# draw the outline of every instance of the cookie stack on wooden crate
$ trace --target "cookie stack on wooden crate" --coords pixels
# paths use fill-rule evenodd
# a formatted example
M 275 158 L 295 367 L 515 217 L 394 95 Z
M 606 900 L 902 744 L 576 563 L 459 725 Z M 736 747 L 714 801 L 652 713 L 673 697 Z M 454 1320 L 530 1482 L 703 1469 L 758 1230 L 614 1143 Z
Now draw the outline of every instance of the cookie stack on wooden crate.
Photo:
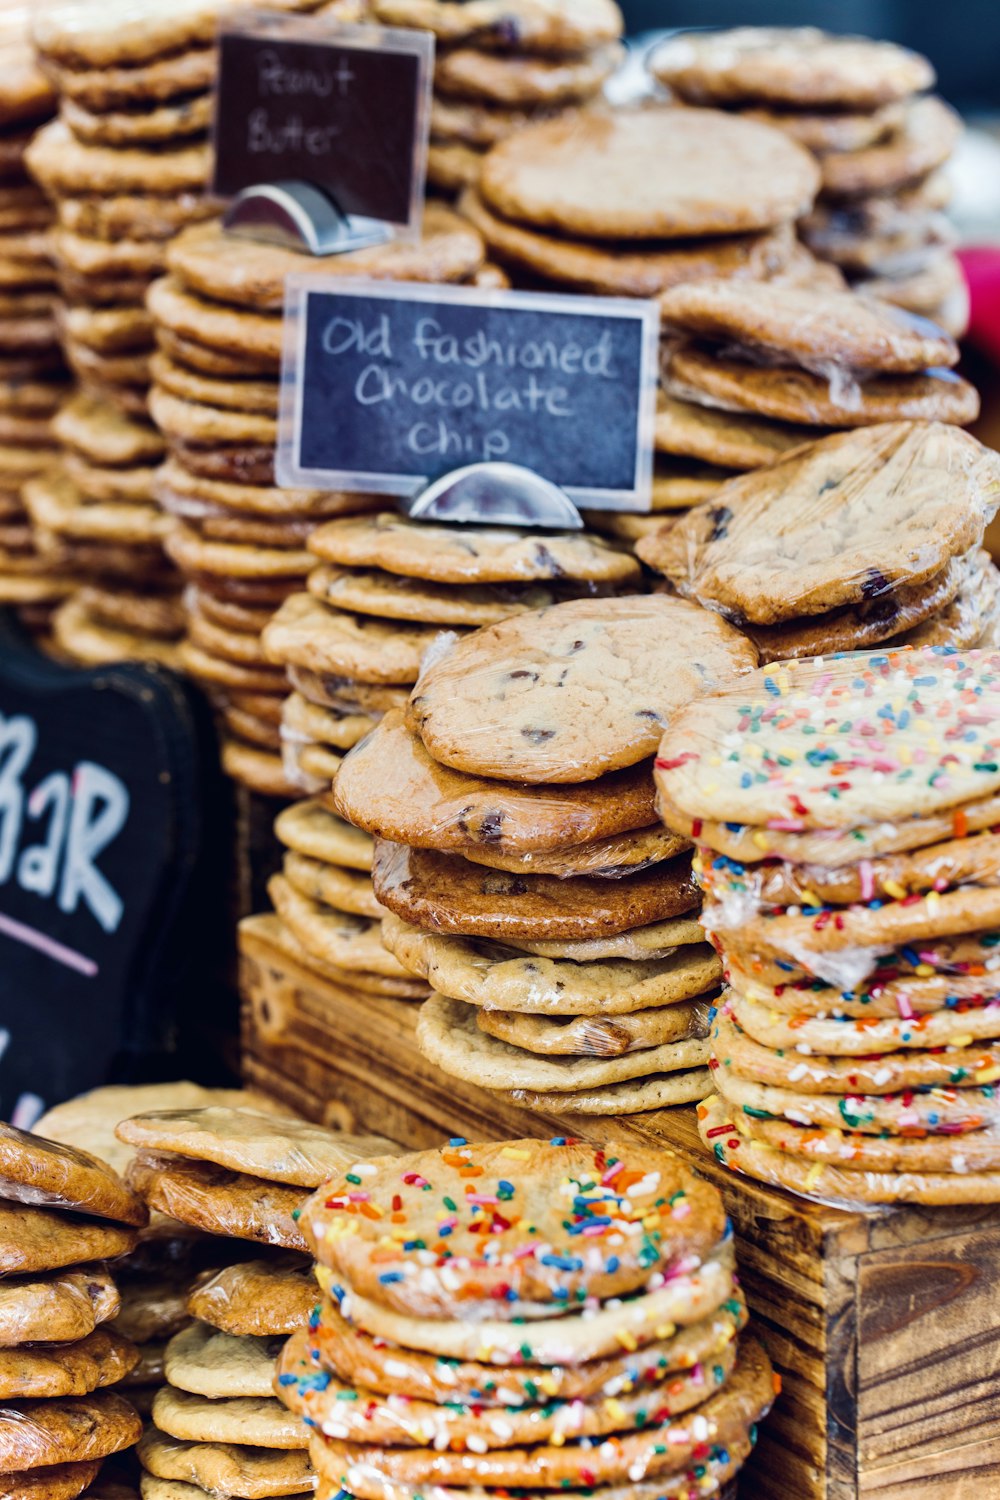
M 569 116 L 600 97 L 605 84 L 624 60 L 622 13 L 614 0 L 542 0 L 472 0 L 472 4 L 439 0 L 369 0 L 372 18 L 387 25 L 430 31 L 437 40 L 428 165 L 429 187 L 448 197 L 477 180 L 485 154 L 495 144 L 536 119 Z
M 147 1214 L 144 1204 L 101 1159 L 6 1125 L 0 1129 L 0 1445 L 0 1489 L 12 1496 L 44 1496 L 48 1500 L 73 1500 L 96 1480 L 103 1460 L 135 1445 L 141 1433 L 141 1421 L 133 1406 L 120 1393 L 121 1381 L 139 1364 L 139 1350 L 108 1325 L 121 1300 L 106 1265 L 133 1250 Z
M 839 266 L 860 291 L 927 317 L 961 337 L 968 323 L 968 291 L 953 249 L 956 237 L 943 212 L 951 196 L 945 168 L 962 130 L 958 116 L 942 100 L 924 93 L 936 80 L 928 59 L 895 44 L 859 37 L 831 35 L 816 29 L 749 28 L 673 36 L 651 54 L 650 69 L 683 103 L 721 106 L 780 128 L 816 154 L 823 178 L 819 201 L 800 223 L 802 237 L 816 255 Z
M 702 920 L 723 955 L 729 985 L 712 1028 L 713 1076 L 719 1095 L 699 1108 L 702 1136 L 722 1162 L 757 1179 L 828 1201 L 851 1203 L 977 1203 L 1000 1198 L 996 1087 L 999 1071 L 997 825 L 1000 782 L 1000 656 L 934 648 L 855 654 L 771 667 L 679 714 L 664 739 L 656 769 L 661 811 L 669 826 L 699 843 L 696 869 L 707 898 Z
M 307 1421 L 321 1500 L 347 1494 L 369 1500 L 393 1493 L 461 1492 L 471 1486 L 526 1495 L 536 1491 L 673 1500 L 718 1495 L 744 1464 L 777 1389 L 767 1357 L 753 1339 L 739 1336 L 745 1320 L 721 1199 L 668 1151 L 557 1140 L 473 1146 L 458 1138 L 439 1151 L 359 1163 L 311 1198 L 302 1215 L 324 1297 L 307 1329 L 292 1337 L 280 1361 L 276 1389 L 284 1402 Z
M 26 172 L 24 156 L 34 130 L 52 113 L 55 102 L 51 87 L 34 61 L 28 33 L 29 15 L 19 6 L 0 12 L 0 604 L 15 607 L 26 625 L 47 631 L 52 611 L 74 586 L 65 558 L 55 551 L 39 553 L 22 496 L 24 482 L 49 465 L 55 441 L 50 424 L 68 388 L 55 319 L 57 296 L 51 254 L 52 208 Z
M 435 988 L 418 1021 L 418 1045 L 444 1072 L 548 1111 L 631 1112 L 692 1099 L 705 1079 L 705 997 L 713 993 L 720 972 L 700 938 L 685 841 L 662 837 L 654 822 L 648 759 L 674 709 L 705 686 L 746 672 L 757 659 L 751 644 L 717 617 L 675 598 L 637 598 L 568 602 L 476 631 L 429 660 L 405 712 L 393 709 L 344 760 L 331 799 L 341 816 L 374 836 L 374 895 L 396 920 L 383 922 L 383 938 L 406 969 Z
M 750 637 L 765 663 L 884 645 L 966 648 L 994 640 L 1000 608 L 1000 573 L 983 547 L 984 533 L 1000 507 L 1000 458 L 967 433 L 941 423 L 892 422 L 834 435 L 802 448 L 775 464 L 723 485 L 710 502 L 696 507 L 673 527 L 657 531 L 638 543 L 640 556 L 682 594 L 727 617 Z
M 308 537 L 324 520 L 379 509 L 385 503 L 373 496 L 275 487 L 274 466 L 286 277 L 309 269 L 309 259 L 294 252 L 230 237 L 216 221 L 184 232 L 168 249 L 168 276 L 154 284 L 149 296 L 159 348 L 153 360 L 151 408 L 171 453 L 156 479 L 155 494 L 172 519 L 166 549 L 188 580 L 186 637 L 181 648 L 182 665 L 215 697 L 225 728 L 224 765 L 231 776 L 258 792 L 288 797 L 302 794 L 303 782 L 290 777 L 281 757 L 280 718 L 288 680 L 261 645 L 262 630 L 282 602 L 299 590 L 317 558 L 305 548 Z M 486 258 L 482 240 L 474 229 L 442 205 L 428 205 L 420 242 L 390 244 L 337 257 L 337 276 L 450 283 L 466 282 L 480 271 Z
M 138 1449 L 150 1490 L 156 1481 L 193 1485 L 198 1492 L 268 1496 L 311 1492 L 315 1484 L 301 1427 L 290 1422 L 270 1391 L 281 1336 L 304 1318 L 305 1263 L 288 1255 L 230 1265 L 192 1293 L 188 1306 L 198 1320 L 170 1341 L 164 1357 L 166 1380 L 153 1401 L 152 1422 Z M 396 1149 L 383 1139 L 343 1137 L 293 1119 L 222 1106 L 187 1110 L 155 1111 L 121 1122 L 117 1135 L 137 1152 L 127 1175 L 152 1208 L 210 1235 L 299 1252 L 307 1248 L 297 1221 L 309 1192 L 365 1154 Z

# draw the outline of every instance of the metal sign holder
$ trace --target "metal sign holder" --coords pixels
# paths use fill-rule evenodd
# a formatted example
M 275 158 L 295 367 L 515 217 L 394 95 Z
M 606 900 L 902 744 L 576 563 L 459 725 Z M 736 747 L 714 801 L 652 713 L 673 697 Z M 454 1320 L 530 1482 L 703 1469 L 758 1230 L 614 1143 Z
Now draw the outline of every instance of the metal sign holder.
M 305 181 L 287 180 L 279 182 L 259 184 L 243 189 L 229 206 L 223 221 L 224 230 L 237 237 L 270 244 L 319 257 L 331 256 L 387 243 L 393 236 L 392 226 L 378 220 L 344 214 L 326 193 Z
M 490 525 L 559 530 L 583 530 L 584 523 L 575 504 L 561 488 L 529 468 L 503 462 L 484 462 L 453 471 L 431 482 L 417 496 L 400 502 L 411 520 L 445 522 L 451 524 Z

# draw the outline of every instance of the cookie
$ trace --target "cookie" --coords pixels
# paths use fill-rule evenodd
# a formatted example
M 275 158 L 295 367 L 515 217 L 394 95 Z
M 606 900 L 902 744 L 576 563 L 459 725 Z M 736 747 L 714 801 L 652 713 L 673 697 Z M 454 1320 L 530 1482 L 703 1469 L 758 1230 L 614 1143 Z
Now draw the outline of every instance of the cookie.
M 550 116 L 554 112 L 540 108 L 506 106 L 480 101 L 435 95 L 431 104 L 431 138 L 440 141 L 455 141 L 483 149 L 496 145 L 511 131 Z
M 135 505 L 124 502 L 87 502 L 84 496 L 58 468 L 29 481 L 23 491 L 25 503 L 34 524 L 45 531 L 69 538 L 126 545 L 151 546 L 164 539 L 171 524 L 153 505 Z
M 211 89 L 215 81 L 219 61 L 214 47 L 205 46 L 168 54 L 138 65 L 91 67 L 60 64 L 50 56 L 46 57 L 46 70 L 57 85 L 61 98 L 74 100 L 88 110 L 97 112 L 121 109 L 137 105 L 143 106 Z
M 168 276 L 153 283 L 147 292 L 147 306 L 158 325 L 199 347 L 204 346 L 211 351 L 219 350 L 229 358 L 232 351 L 239 356 L 241 368 L 252 374 L 277 374 L 280 368 L 282 345 L 282 320 L 274 314 L 249 311 L 207 301 L 188 292 L 176 277 Z M 250 356 L 249 368 L 243 356 Z
M 85 1395 L 122 1380 L 139 1362 L 139 1351 L 116 1332 L 101 1328 L 78 1342 L 61 1344 L 55 1347 L 44 1345 L 0 1351 L 0 1399 L 7 1401 L 13 1399 L 56 1398 Z
M 273 1397 L 261 1398 L 209 1399 L 174 1389 L 167 1384 L 157 1392 L 153 1407 L 153 1420 L 158 1430 L 183 1442 L 234 1443 L 254 1446 L 266 1450 L 302 1450 L 305 1439 L 302 1423 Z
M 721 1094 L 734 1108 L 751 1118 L 773 1117 L 822 1131 L 849 1129 L 853 1135 L 898 1136 L 914 1139 L 943 1133 L 953 1148 L 970 1132 L 995 1130 L 997 1112 L 994 1088 L 935 1089 L 928 1093 L 885 1097 L 849 1094 L 838 1098 L 820 1094 L 801 1094 L 791 1089 L 759 1084 L 719 1068 L 713 1076 Z
M 128 420 L 106 404 L 79 393 L 62 407 L 53 422 L 53 433 L 57 440 L 95 465 L 127 467 L 155 462 L 163 456 L 163 440 L 153 427 Z
M 167 241 L 182 228 L 214 216 L 218 210 L 217 202 L 192 189 L 168 198 L 137 193 L 116 195 L 110 198 L 84 196 L 59 198 L 56 208 L 58 224 L 77 234 L 112 241 L 119 236 L 134 240 Z
M 90 1154 L 5 1125 L 0 1125 L 0 1192 L 5 1200 L 76 1211 L 134 1226 L 143 1227 L 148 1217 L 144 1204 L 105 1163 Z
M 233 737 L 225 737 L 221 747 L 221 760 L 224 773 L 232 780 L 261 795 L 290 800 L 302 795 L 302 787 L 289 778 L 280 755 L 268 751 Z
M 64 120 L 54 120 L 42 128 L 34 137 L 26 153 L 28 169 L 50 197 L 77 196 L 83 193 L 113 195 L 124 192 L 171 196 L 182 192 L 203 190 L 210 175 L 210 148 L 206 142 L 198 142 L 159 152 L 135 147 L 120 148 L 107 145 L 91 145 L 74 138 Z
M 613 1058 L 678 1042 L 704 1039 L 708 1034 L 708 1004 L 681 1003 L 677 1005 L 639 1012 L 614 1020 L 598 1020 L 591 1017 L 572 1019 L 532 1016 L 480 1008 L 476 1016 L 479 1029 L 487 1035 L 516 1048 L 547 1057 L 586 1057 Z
M 74 1 L 38 18 L 32 36 L 41 55 L 69 68 L 95 68 L 140 66 L 165 54 L 182 53 L 189 47 L 214 42 L 219 16 L 219 5 L 201 0 L 185 0 L 179 4 L 147 8 L 137 14 L 125 0 L 118 0 L 96 14 L 88 4 Z M 311 0 L 278 0 L 273 9 L 292 12 L 316 9 Z
M 179 1391 L 211 1399 L 266 1399 L 272 1396 L 275 1361 L 283 1346 L 283 1337 L 235 1337 L 220 1331 L 205 1323 L 195 1323 L 173 1337 L 166 1351 L 165 1364 L 167 1381 Z
M 878 1140 L 864 1134 L 835 1129 L 816 1131 L 778 1120 L 761 1120 L 744 1112 L 740 1122 L 741 1132 L 753 1141 L 760 1141 L 785 1154 L 865 1173 L 919 1172 L 964 1174 L 970 1172 L 990 1172 L 996 1170 L 997 1158 L 996 1144 L 986 1132 L 977 1132 L 956 1140 L 950 1138 Z
M 164 542 L 166 552 L 180 569 L 187 574 L 212 574 L 225 578 L 260 580 L 281 579 L 292 580 L 305 576 L 315 561 L 305 549 L 254 546 L 205 540 L 191 527 L 174 522 Z
M 279 517 L 286 514 L 321 519 L 344 512 L 351 512 L 381 503 L 377 497 L 331 494 L 325 491 L 290 489 L 214 480 L 191 473 L 174 458 L 168 458 L 156 474 L 154 493 L 158 500 L 168 496 L 198 505 L 243 513 Z M 231 391 L 234 382 L 230 381 L 226 384 Z
M 447 45 L 471 40 L 477 47 L 528 52 L 575 54 L 617 40 L 622 34 L 622 18 L 617 6 L 607 0 L 546 0 L 474 0 L 471 4 L 459 5 L 443 0 L 374 0 L 374 18 L 385 25 L 431 30 L 439 42 Z
M 654 76 L 686 98 L 701 103 L 736 104 L 761 101 L 795 107 L 869 111 L 932 86 L 935 76 L 930 63 L 918 54 L 896 44 L 860 37 L 835 35 L 812 28 L 746 27 L 729 30 L 687 33 L 671 37 L 654 51 L 649 64 Z
M 312 1359 L 347 1383 L 411 1401 L 476 1403 L 487 1410 L 533 1408 L 545 1402 L 612 1400 L 639 1388 L 654 1389 L 674 1372 L 685 1370 L 729 1347 L 747 1319 L 741 1294 L 737 1294 L 702 1321 L 688 1328 L 664 1327 L 662 1339 L 632 1352 L 620 1348 L 608 1356 L 582 1364 L 549 1367 L 520 1363 L 501 1369 L 491 1364 L 488 1353 L 483 1360 L 452 1361 L 386 1343 L 347 1323 L 333 1303 L 324 1299 L 306 1332 L 295 1335 L 279 1360 L 278 1387 L 284 1387 L 283 1371 L 294 1364 L 302 1347 Z
M 114 1325 L 116 1331 L 132 1341 L 145 1347 L 155 1342 L 161 1344 L 189 1322 L 186 1304 L 188 1288 L 184 1281 L 172 1278 L 165 1279 L 155 1273 L 124 1278 L 121 1285 L 122 1305 Z
M 768 228 L 792 220 L 807 210 L 816 194 L 820 174 L 812 156 L 779 132 L 759 124 L 709 111 L 628 108 L 609 113 L 584 114 L 528 127 L 494 148 L 484 166 L 479 189 L 486 203 L 502 216 L 573 236 L 624 240 L 739 233 Z M 592 162 L 599 157 L 606 169 L 599 198 L 592 191 Z
M 289 1334 L 304 1325 L 317 1301 L 317 1291 L 308 1261 L 290 1256 L 276 1256 L 269 1259 L 244 1262 L 225 1267 L 190 1293 L 189 1306 L 192 1315 L 224 1333 L 239 1338 Z M 176 1345 L 170 1354 L 171 1364 L 176 1360 L 179 1377 L 171 1382 L 189 1388 L 194 1377 L 191 1362 L 192 1349 L 196 1336 L 192 1330 L 182 1347 Z M 200 1369 L 209 1360 L 214 1346 L 202 1341 L 205 1336 L 198 1334 L 197 1362 Z M 181 1372 L 182 1353 L 184 1368 Z
M 656 827 L 551 852 L 511 855 L 485 846 L 464 852 L 476 864 L 515 874 L 539 874 L 563 877 L 578 876 L 611 879 L 647 868 L 686 850 L 686 842 Z
M 216 443 L 226 444 L 273 445 L 278 437 L 275 417 L 255 413 L 221 409 L 183 400 L 155 384 L 149 395 L 150 412 L 154 420 L 166 437 L 195 445 L 210 446 Z
M 823 157 L 821 164 L 823 193 L 833 198 L 851 198 L 898 191 L 918 182 L 946 162 L 955 149 L 963 129 L 960 117 L 943 100 L 925 96 L 904 105 L 902 119 L 886 140 L 855 152 L 836 153 Z
M 293 594 L 283 605 L 263 634 L 264 651 L 271 661 L 282 664 L 292 663 L 317 672 L 328 672 L 372 683 L 403 684 L 416 683 L 424 654 L 438 636 L 438 627 L 398 623 L 329 609 L 311 594 Z
M 902 420 L 967 424 L 976 419 L 980 406 L 977 390 L 952 370 L 943 369 L 903 376 L 883 375 L 847 386 L 793 367 L 756 367 L 735 358 L 723 358 L 714 350 L 686 344 L 671 353 L 666 380 L 668 392 L 679 397 L 741 413 L 749 412 L 790 423 L 848 428 Z
M 705 1461 L 699 1465 L 699 1480 L 706 1494 L 718 1494 L 732 1500 L 732 1486 L 728 1483 L 746 1461 L 752 1449 L 749 1439 L 740 1444 L 731 1444 L 725 1449 L 714 1447 Z M 591 1492 L 599 1500 L 684 1500 L 690 1495 L 691 1471 L 684 1474 L 661 1477 L 645 1484 L 610 1485 Z M 466 1487 L 460 1490 L 436 1486 L 438 1500 L 487 1500 L 497 1492 L 476 1487 Z M 390 1492 L 383 1478 L 365 1480 L 363 1491 L 355 1475 L 353 1481 L 359 1493 L 380 1500 Z M 316 1492 L 316 1500 L 336 1500 L 342 1489 L 341 1480 L 326 1479 L 320 1476 Z M 420 1492 L 411 1485 L 393 1483 L 390 1490 L 394 1500 L 420 1500 Z
M 755 286 L 752 291 L 738 284 L 714 281 L 708 284 L 678 287 L 661 298 L 661 313 L 666 326 L 686 334 L 756 351 L 769 360 L 821 368 L 830 363 L 861 371 L 913 373 L 931 366 L 950 366 L 958 362 L 958 346 L 939 330 L 892 308 L 866 302 L 849 292 L 825 294 L 778 285 Z
M 697 906 L 697 892 L 685 855 L 652 870 L 609 882 L 539 876 L 513 876 L 476 867 L 459 857 L 377 841 L 373 869 L 374 889 L 379 902 L 405 920 L 433 930 L 494 939 L 579 939 L 614 935 L 642 925 L 689 912 Z
M 284 684 L 282 674 L 270 668 L 243 665 L 202 649 L 186 637 L 178 647 L 178 658 L 185 671 L 191 676 L 212 686 L 258 694 L 271 692 L 280 695 Z
M 0 1409 L 0 1473 L 10 1475 L 21 1469 L 31 1470 L 53 1465 L 89 1463 L 133 1446 L 141 1436 L 141 1423 L 131 1405 L 116 1393 L 104 1392 L 82 1397 L 23 1402 Z
M 506 54 L 485 52 L 475 47 L 460 45 L 438 54 L 435 61 L 434 80 L 435 90 L 445 95 L 516 107 L 567 105 L 594 98 L 624 60 L 624 50 L 619 44 L 610 44 L 582 55 L 562 58 L 516 53 Z
M 287 853 L 283 863 L 283 875 L 290 886 L 309 899 L 343 912 L 378 920 L 386 914 L 374 897 L 370 879 L 366 876 L 294 853 Z
M 971 436 L 941 424 L 894 423 L 830 436 L 765 469 L 730 482 L 709 503 L 690 511 L 675 527 L 643 540 L 637 549 L 644 561 L 664 572 L 686 594 L 725 611 L 731 618 L 769 625 L 846 606 L 861 607 L 892 595 L 897 588 L 931 584 L 955 557 L 976 546 L 1000 498 L 1000 465 Z M 851 553 L 851 538 L 860 526 L 866 538 L 863 553 Z M 794 526 L 794 542 L 785 539 L 787 526 Z M 957 593 L 961 574 L 952 578 Z
M 609 586 L 564 584 L 488 584 L 450 585 L 403 577 L 377 568 L 344 568 L 320 564 L 309 576 L 308 589 L 316 598 L 341 610 L 390 619 L 455 627 L 491 625 L 515 614 L 533 611 L 603 590 Z
M 283 309 L 286 276 L 302 269 L 301 253 L 275 245 L 251 244 L 226 234 L 218 221 L 188 228 L 172 242 L 166 255 L 169 270 L 189 292 L 239 307 L 275 313 Z M 436 283 L 464 281 L 475 273 L 486 259 L 482 239 L 472 225 L 441 204 L 431 202 L 426 207 L 419 241 L 398 240 L 337 256 L 337 276 Z
M 100 1459 L 87 1462 L 53 1464 L 45 1467 L 4 1476 L 4 1487 L 11 1500 L 75 1500 L 97 1477 L 100 1470 Z
M 699 1102 L 711 1085 L 711 1074 L 706 1066 L 690 1070 L 661 1073 L 583 1090 L 568 1092 L 541 1091 L 525 1088 L 510 1088 L 504 1095 L 511 1104 L 558 1116 L 626 1116 Z
M 962 576 L 959 589 L 953 601 L 936 616 L 909 630 L 894 641 L 894 645 L 918 648 L 945 646 L 963 649 L 984 644 L 982 637 L 995 616 L 1000 598 L 1000 574 L 985 549 L 977 549 L 958 561 Z
M 710 464 L 738 470 L 754 469 L 768 465 L 791 450 L 823 435 L 824 429 L 807 429 L 791 424 L 765 420 L 746 413 L 735 414 L 666 395 L 661 391 L 658 401 L 655 432 L 655 445 L 658 453 L 697 459 Z
M 51 1275 L 0 1281 L 0 1350 L 41 1342 L 66 1344 L 85 1339 L 117 1313 L 120 1303 L 119 1295 L 108 1272 L 100 1265 L 88 1268 L 64 1270 Z
M 596 583 L 625 583 L 639 580 L 634 559 L 600 539 L 578 533 L 521 533 L 502 528 L 455 527 L 415 522 L 392 511 L 373 516 L 339 520 L 317 530 L 310 541 L 311 549 L 322 561 L 350 567 L 376 568 L 408 578 L 449 585 L 502 584 L 573 580 Z
M 364 683 L 334 674 L 313 672 L 306 668 L 289 665 L 286 669 L 288 681 L 298 693 L 312 703 L 352 715 L 369 715 L 376 716 L 403 710 L 411 693 L 407 686 L 378 685 Z
M 182 666 L 182 657 L 179 647 L 175 642 L 106 626 L 89 614 L 78 598 L 70 597 L 58 610 L 52 621 L 53 638 L 62 651 L 79 664 L 89 666 L 105 666 L 131 659 L 153 661 L 177 671 Z
M 841 109 L 830 111 L 763 105 L 744 106 L 744 112 L 751 118 L 783 130 L 799 143 L 821 157 L 829 152 L 856 151 L 885 139 L 902 119 L 902 101 L 892 101 L 869 111 L 857 112 Z
M 117 1128 L 118 1138 L 146 1153 L 173 1153 L 188 1159 L 210 1162 L 237 1172 L 312 1190 L 359 1158 L 391 1147 L 384 1138 L 341 1136 L 303 1121 L 256 1113 L 250 1110 L 217 1106 L 189 1111 L 177 1110 L 139 1115 L 123 1121 Z
M 654 750 L 661 731 L 681 705 L 718 682 L 730 680 L 754 666 L 754 648 L 728 624 L 677 599 L 656 596 L 605 601 L 582 601 L 511 619 L 458 643 L 424 670 L 407 710 L 428 751 L 436 760 L 464 772 L 538 784 L 586 781 L 639 762 Z M 649 641 L 661 634 L 677 646 L 676 654 L 649 653 Z
M 461 854 L 484 848 L 517 856 L 577 845 L 647 827 L 654 806 L 647 768 L 643 765 L 575 786 L 544 787 L 520 786 L 466 776 L 437 764 L 407 727 L 398 709 L 388 712 L 374 731 L 348 755 L 337 778 L 336 810 L 351 823 L 382 839 Z M 391 779 L 384 774 L 387 765 L 394 767 Z
M 225 350 L 198 342 L 169 329 L 159 320 L 155 327 L 155 340 L 158 347 L 170 357 L 183 363 L 186 367 L 213 377 L 230 376 L 238 379 L 277 375 L 278 369 L 274 358 L 252 356 L 238 350 Z
M 204 93 L 181 99 L 168 101 L 146 108 L 94 111 L 71 97 L 64 97 L 60 104 L 60 116 L 77 140 L 90 144 L 120 147 L 173 146 L 180 140 L 205 133 L 212 125 L 213 111 L 211 93 Z
M 149 363 L 151 376 L 167 393 L 186 401 L 276 417 L 278 409 L 278 388 L 275 382 L 247 379 L 238 381 L 218 379 L 189 369 L 161 351 L 152 356 Z
M 279 841 L 287 847 L 311 858 L 341 865 L 364 872 L 370 872 L 375 847 L 370 836 L 338 817 L 318 801 L 304 801 L 284 810 L 275 821 L 274 830 Z
M 52 242 L 55 258 L 61 270 L 82 278 L 102 278 L 118 276 L 125 278 L 149 278 L 162 273 L 164 266 L 164 253 L 161 245 L 153 241 L 124 239 L 112 242 L 79 235 L 64 227 L 54 230 Z
M 315 1476 L 305 1452 L 273 1450 L 221 1443 L 188 1443 L 173 1439 L 150 1426 L 138 1446 L 138 1458 L 146 1473 L 162 1480 L 178 1480 L 185 1484 L 216 1495 L 240 1495 L 245 1500 L 266 1500 L 270 1497 L 310 1493 L 315 1489 Z
M 397 979 L 357 970 L 348 971 L 326 961 L 307 950 L 278 916 L 272 913 L 243 919 L 239 927 L 243 942 L 252 945 L 255 938 L 271 949 L 277 949 L 292 963 L 342 989 L 404 1000 L 424 1000 L 430 991 L 427 985 L 409 978 Z
M 129 1252 L 137 1242 L 135 1230 L 103 1220 L 71 1216 L 45 1208 L 0 1200 L 0 1275 L 18 1275 L 55 1270 L 91 1261 L 116 1258 Z
M 286 699 L 282 714 L 282 731 L 287 740 L 325 745 L 338 750 L 348 750 L 374 727 L 374 721 L 367 716 L 347 714 L 313 704 L 300 694 L 294 692 Z M 340 863 L 334 858 L 332 863 Z
M 273 876 L 268 886 L 268 893 L 278 914 L 306 950 L 342 971 L 375 973 L 391 979 L 406 979 L 411 977 L 382 946 L 379 922 L 338 911 L 302 895 L 281 876 Z
M 142 1153 L 135 1157 L 129 1168 L 129 1180 L 153 1208 L 207 1233 L 223 1235 L 299 1250 L 305 1246 L 295 1218 L 304 1198 L 303 1191 L 204 1163 Z
M 615 959 L 585 963 L 529 955 L 517 949 L 476 940 L 422 931 L 390 916 L 383 927 L 386 945 L 410 972 L 422 976 L 440 993 L 492 1011 L 544 1017 L 626 1016 L 683 1002 L 710 989 L 721 980 L 722 964 L 704 942 L 684 945 L 664 958 L 643 961 Z
M 88 585 L 80 589 L 79 594 L 83 607 L 89 615 L 102 623 L 132 631 L 145 632 L 171 638 L 179 637 L 184 627 L 184 612 L 178 595 L 174 593 L 158 596 L 150 591 L 137 594 L 125 589 L 105 586 Z
M 776 1015 L 764 1005 L 731 990 L 725 1000 L 732 1019 L 751 1040 L 777 1051 L 801 1048 L 830 1057 L 857 1057 L 910 1049 L 920 1050 L 993 1041 L 1000 1032 L 1000 1008 L 990 1002 L 983 1007 L 970 1006 L 958 1011 L 946 1009 L 918 1016 L 892 1017 L 867 1016 L 860 1019 Z

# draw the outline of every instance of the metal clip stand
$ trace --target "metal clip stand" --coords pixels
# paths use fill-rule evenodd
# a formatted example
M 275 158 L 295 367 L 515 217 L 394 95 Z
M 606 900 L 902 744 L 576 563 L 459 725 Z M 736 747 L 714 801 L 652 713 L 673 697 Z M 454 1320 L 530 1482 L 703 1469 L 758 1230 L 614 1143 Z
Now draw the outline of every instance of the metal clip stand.
M 289 180 L 247 187 L 235 198 L 225 214 L 223 225 L 228 232 L 238 237 L 271 244 L 321 257 L 367 248 L 388 242 L 393 236 L 392 227 L 379 220 L 344 214 L 327 195 L 307 182 Z
M 453 471 L 433 481 L 405 505 L 411 520 L 562 530 L 582 530 L 584 523 L 574 503 L 561 488 L 528 468 L 500 462 L 484 462 Z

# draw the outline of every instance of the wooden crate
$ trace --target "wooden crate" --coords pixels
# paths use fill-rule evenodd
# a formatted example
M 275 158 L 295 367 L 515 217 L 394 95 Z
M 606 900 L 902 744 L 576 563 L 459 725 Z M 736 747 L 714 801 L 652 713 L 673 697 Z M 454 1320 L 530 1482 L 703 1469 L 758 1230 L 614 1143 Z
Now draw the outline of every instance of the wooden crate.
M 293 963 L 274 946 L 274 918 L 256 918 L 241 934 L 244 1070 L 247 1082 L 315 1119 L 345 1129 L 379 1131 L 415 1148 L 458 1134 L 477 1140 L 571 1133 L 600 1142 L 615 1134 L 666 1144 L 688 1157 L 722 1192 L 736 1228 L 742 1279 L 758 1330 L 784 1380 L 784 1389 L 740 1487 L 741 1500 L 986 1500 L 1000 1493 L 1000 1297 L 993 1287 L 1000 1272 L 1000 1209 L 901 1209 L 872 1214 L 823 1208 L 738 1177 L 719 1166 L 698 1140 L 692 1109 L 676 1109 L 609 1120 L 528 1113 L 485 1091 L 447 1077 L 420 1056 L 414 1041 L 417 1006 L 340 989 Z

